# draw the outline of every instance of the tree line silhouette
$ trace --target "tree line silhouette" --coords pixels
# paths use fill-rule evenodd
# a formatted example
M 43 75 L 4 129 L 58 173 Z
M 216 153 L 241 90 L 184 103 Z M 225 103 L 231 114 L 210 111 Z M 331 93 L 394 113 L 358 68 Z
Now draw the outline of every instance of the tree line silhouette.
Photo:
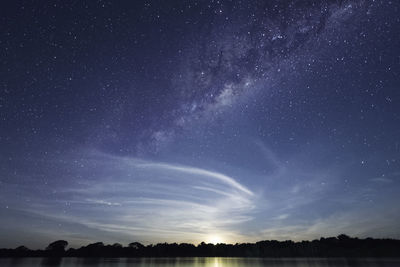
M 400 257 L 400 240 L 390 239 L 379 239 L 367 238 L 365 239 L 353 238 L 343 234 L 337 237 L 321 238 L 319 240 L 295 242 L 290 240 L 286 241 L 280 241 L 272 240 L 253 243 L 220 244 L 202 243 L 196 245 L 185 243 L 159 243 L 155 245 L 151 244 L 146 246 L 138 242 L 134 242 L 125 247 L 118 243 L 111 245 L 106 245 L 101 242 L 93 243 L 77 249 L 71 248 L 67 250 L 68 242 L 63 240 L 59 240 L 51 243 L 45 250 L 31 250 L 24 246 L 21 246 L 14 249 L 0 249 L 0 257 Z

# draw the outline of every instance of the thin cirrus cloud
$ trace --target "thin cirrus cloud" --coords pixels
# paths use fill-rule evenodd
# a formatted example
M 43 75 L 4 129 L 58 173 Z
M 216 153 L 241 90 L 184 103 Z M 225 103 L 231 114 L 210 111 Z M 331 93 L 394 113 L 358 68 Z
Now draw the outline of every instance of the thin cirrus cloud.
M 221 173 L 211 171 L 203 169 L 190 167 L 186 166 L 161 163 L 144 163 L 137 166 L 151 168 L 158 168 L 162 169 L 175 171 L 180 172 L 191 175 L 202 176 L 216 179 L 236 189 L 249 195 L 255 195 L 251 191 L 244 186 L 237 182 L 232 178 L 228 176 Z
M 74 223 L 98 231 L 122 235 L 127 239 L 145 242 L 155 242 L 159 240 L 182 242 L 198 242 L 205 241 L 213 234 L 217 233 L 226 242 L 233 241 L 241 236 L 239 224 L 252 220 L 255 207 L 256 194 L 233 178 L 225 174 L 205 169 L 188 166 L 142 160 L 143 159 L 114 156 L 95 152 L 87 155 L 84 163 L 71 176 L 78 175 L 82 177 L 86 174 L 88 178 L 62 185 L 57 192 L 57 201 L 46 205 L 42 210 L 41 215 L 51 217 L 64 223 Z M 93 240 L 105 239 L 94 235 Z M 38 198 L 36 202 L 42 202 Z

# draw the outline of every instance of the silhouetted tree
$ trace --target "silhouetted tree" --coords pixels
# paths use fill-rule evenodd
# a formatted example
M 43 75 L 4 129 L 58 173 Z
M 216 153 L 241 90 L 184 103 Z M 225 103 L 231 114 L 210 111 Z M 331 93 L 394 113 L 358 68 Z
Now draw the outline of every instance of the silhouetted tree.
M 16 251 L 25 252 L 30 250 L 25 246 L 20 246 L 15 249 Z
M 137 242 L 133 242 L 128 245 L 130 249 L 131 248 L 136 249 L 140 249 L 144 248 L 144 245 L 140 244 L 142 243 Z
M 122 248 L 123 246 L 119 243 L 114 243 L 112 246 L 115 248 Z
M 101 242 L 90 244 L 77 249 L 70 248 L 67 252 L 65 248 L 68 244 L 65 240 L 60 240 L 52 243 L 44 250 L 30 250 L 23 246 L 13 249 L 0 249 L 0 257 L 194 257 L 198 256 L 241 257 L 345 257 L 349 258 L 354 257 L 400 257 L 400 240 L 388 239 L 375 239 L 369 238 L 363 239 L 353 238 L 343 234 L 337 237 L 321 238 L 318 240 L 295 242 L 289 240 L 285 241 L 268 240 L 255 243 L 217 244 L 218 245 L 202 243 L 196 246 L 192 244 L 160 243 L 153 245 L 152 244 L 145 246 L 137 242 L 130 243 L 127 248 L 118 243 L 111 245 L 105 245 Z
M 349 241 L 351 238 L 348 236 L 344 234 L 340 234 L 337 238 L 341 241 Z
M 54 242 L 53 242 L 49 244 L 46 248 L 46 250 L 54 252 L 64 252 L 66 247 L 68 246 L 68 242 L 64 240 L 59 240 Z

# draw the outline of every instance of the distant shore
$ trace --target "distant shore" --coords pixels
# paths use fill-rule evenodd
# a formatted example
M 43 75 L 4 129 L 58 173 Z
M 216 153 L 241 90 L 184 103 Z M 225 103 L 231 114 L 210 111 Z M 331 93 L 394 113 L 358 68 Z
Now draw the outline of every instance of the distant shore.
M 287 257 L 291 258 L 298 257 L 359 257 L 363 258 L 372 257 L 376 258 L 389 257 L 400 258 L 400 240 L 393 239 L 353 238 L 346 235 L 340 235 L 337 237 L 321 238 L 317 240 L 296 242 L 292 241 L 278 241 L 272 240 L 253 243 L 219 244 L 207 244 L 203 242 L 199 245 L 195 245 L 186 243 L 161 243 L 148 245 L 146 246 L 138 242 L 134 242 L 125 247 L 118 243 L 107 245 L 101 242 L 93 243 L 78 249 L 71 248 L 67 249 L 68 242 L 63 240 L 52 242 L 45 250 L 32 250 L 24 246 L 21 246 L 14 249 L 0 249 L 0 257 L 90 257 L 94 258 L 115 257 L 223 257 Z

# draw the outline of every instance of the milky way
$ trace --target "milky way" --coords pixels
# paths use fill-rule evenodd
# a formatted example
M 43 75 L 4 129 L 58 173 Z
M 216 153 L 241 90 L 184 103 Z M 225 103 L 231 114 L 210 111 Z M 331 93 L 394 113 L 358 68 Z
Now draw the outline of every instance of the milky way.
M 399 4 L 394 1 L 190 1 L 179 3 L 167 1 L 95 1 L 40 3 L 6 3 L 1 13 L 0 123 L 0 247 L 12 247 L 23 244 L 33 248 L 42 247 L 54 239 L 66 239 L 73 247 L 97 241 L 126 243 L 136 241 L 145 243 L 170 242 L 253 242 L 261 239 L 300 240 L 341 234 L 399 238 L 400 152 L 400 71 Z

